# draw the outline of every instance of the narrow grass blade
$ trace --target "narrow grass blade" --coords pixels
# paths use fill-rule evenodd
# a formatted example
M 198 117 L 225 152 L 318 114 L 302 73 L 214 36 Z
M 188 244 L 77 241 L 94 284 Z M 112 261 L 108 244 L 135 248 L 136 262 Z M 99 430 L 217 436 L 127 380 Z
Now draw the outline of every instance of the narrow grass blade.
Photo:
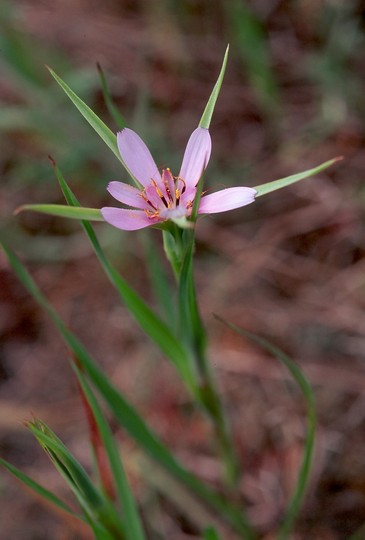
M 30 211 L 42 213 L 50 215 L 72 219 L 95 221 L 104 221 L 99 209 L 80 207 L 71 207 L 67 205 L 49 204 L 25 204 L 16 209 L 14 213 L 17 214 L 23 211 Z
M 293 527 L 301 506 L 309 479 L 314 448 L 316 424 L 315 400 L 312 388 L 310 384 L 302 372 L 297 364 L 279 349 L 266 340 L 231 323 L 218 316 L 214 316 L 221 322 L 236 332 L 256 343 L 276 357 L 288 370 L 298 385 L 304 397 L 307 407 L 307 433 L 304 446 L 302 461 L 298 475 L 298 480 L 290 501 L 282 523 L 279 529 L 277 539 L 282 540 L 288 539 Z
M 144 331 L 160 349 L 173 363 L 178 370 L 189 390 L 194 394 L 194 382 L 190 367 L 189 358 L 185 349 L 169 328 L 145 303 L 140 297 L 128 284 L 111 264 L 105 256 L 103 252 L 92 227 L 87 221 L 83 221 L 82 226 L 95 252 L 104 271 L 113 285 L 116 289 L 127 307 L 138 323 Z M 55 171 L 64 195 L 68 204 L 72 207 L 79 207 L 79 203 L 66 182 L 59 168 L 55 164 Z
M 141 447 L 151 457 L 159 463 L 167 470 L 220 515 L 246 540 L 253 540 L 255 537 L 243 518 L 241 510 L 217 494 L 182 466 L 158 437 L 147 425 L 143 419 L 133 407 L 112 384 L 103 373 L 77 338 L 65 325 L 39 289 L 21 262 L 9 248 L 2 243 L 2 246 L 11 266 L 18 278 L 33 297 L 49 315 L 63 338 L 73 353 L 78 359 L 83 369 L 97 390 L 103 397 L 118 422 Z
M 121 516 L 116 511 L 114 506 L 106 496 L 96 488 L 83 467 L 74 457 L 58 437 L 44 423 L 37 419 L 35 422 L 29 423 L 28 427 L 49 456 L 52 461 L 60 473 L 65 479 L 73 492 L 78 499 L 90 521 L 88 522 L 99 523 L 107 530 L 112 530 L 119 531 L 120 536 L 124 537 L 125 529 Z
M 140 518 L 133 495 L 128 484 L 128 482 L 121 460 L 117 446 L 110 428 L 94 395 L 86 379 L 74 363 L 73 366 L 83 391 L 92 411 L 107 453 L 117 492 L 125 521 L 128 525 L 125 529 L 125 534 L 126 540 L 145 540 L 142 524 Z
M 77 514 L 65 503 L 55 495 L 51 492 L 46 489 L 32 479 L 27 475 L 0 457 L 0 464 L 5 468 L 20 481 L 39 495 L 53 504 L 79 520 L 85 521 L 83 516 Z
M 37 420 L 28 424 L 28 427 L 54 463 L 61 467 L 62 471 L 66 473 L 66 477 L 71 488 L 79 492 L 87 502 L 89 508 L 98 510 L 103 507 L 103 501 L 99 493 L 95 488 L 85 470 L 56 435 L 44 423 L 37 419 Z
M 327 161 L 316 167 L 303 172 L 299 173 L 280 179 L 253 187 L 258 192 L 256 196 L 258 197 L 277 190 L 307 178 L 313 176 L 326 169 L 335 163 L 343 159 L 342 157 L 337 157 L 328 161 Z
M 97 68 L 101 87 L 105 103 L 110 114 L 119 129 L 123 129 L 128 125 L 124 118 L 119 111 L 114 102 L 109 90 L 105 75 L 100 64 L 97 62 Z
M 205 108 L 199 124 L 200 127 L 207 129 L 209 129 L 216 102 L 219 95 L 224 76 L 227 63 L 228 56 L 229 50 L 229 44 L 226 49 L 220 73 L 213 89 L 211 95 Z

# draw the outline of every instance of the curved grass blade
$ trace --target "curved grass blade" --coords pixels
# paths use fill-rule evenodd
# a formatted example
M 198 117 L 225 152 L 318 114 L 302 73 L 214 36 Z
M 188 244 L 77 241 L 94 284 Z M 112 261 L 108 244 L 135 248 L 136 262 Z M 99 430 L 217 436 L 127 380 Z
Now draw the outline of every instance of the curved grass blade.
M 72 455 L 58 437 L 42 422 L 38 418 L 33 422 L 29 422 L 28 427 L 57 468 L 62 471 L 63 475 L 74 492 L 76 491 L 81 494 L 83 498 L 87 503 L 89 509 L 99 509 L 103 507 L 103 501 L 99 493 L 92 483 L 85 470 Z
M 23 211 L 32 211 L 42 213 L 49 215 L 72 219 L 95 221 L 104 221 L 104 220 L 99 209 L 81 207 L 77 208 L 71 207 L 67 205 L 49 204 L 25 204 L 15 210 L 14 214 L 18 214 Z
M 30 430 L 47 453 L 57 469 L 64 478 L 82 506 L 89 522 L 98 523 L 108 531 L 109 529 L 118 532 L 118 536 L 124 537 L 125 529 L 123 521 L 108 498 L 96 488 L 90 479 L 82 465 L 78 462 L 58 437 L 44 423 L 37 419 L 35 422 L 27 424 Z
M 316 425 L 316 420 L 315 401 L 312 387 L 302 372 L 297 364 L 284 353 L 265 339 L 260 337 L 237 326 L 216 315 L 215 316 L 218 320 L 236 332 L 256 343 L 276 357 L 288 370 L 298 385 L 305 399 L 307 407 L 307 434 L 304 447 L 302 461 L 299 472 L 296 486 L 293 493 L 283 520 L 278 532 L 277 540 L 286 540 L 289 536 L 299 512 L 305 493 L 309 478 L 314 448 Z
M 303 172 L 299 173 L 254 187 L 257 192 L 256 197 L 262 196 L 287 186 L 295 183 L 299 181 L 315 175 L 329 167 L 335 163 L 343 159 L 341 156 L 325 162 L 320 165 L 316 167 Z
M 18 278 L 33 297 L 52 319 L 56 327 L 67 344 L 79 361 L 83 369 L 97 390 L 103 397 L 118 422 L 128 433 L 144 450 L 147 454 L 159 463 L 168 471 L 208 505 L 217 512 L 246 540 L 254 540 L 255 536 L 242 517 L 241 510 L 216 493 L 181 465 L 133 407 L 112 384 L 100 369 L 75 335 L 69 330 L 37 286 L 21 262 L 11 250 L 2 242 L 2 246 L 11 266 Z
M 221 68 L 220 73 L 211 94 L 199 123 L 199 127 L 209 129 L 216 102 L 219 95 L 224 76 L 228 58 L 229 48 L 229 44 L 226 49 Z
M 27 475 L 0 457 L 0 464 L 10 472 L 14 476 L 24 484 L 36 493 L 56 506 L 76 518 L 82 521 L 85 521 L 85 518 L 81 515 L 77 514 L 65 503 L 55 495 L 39 484 L 32 479 Z
M 97 63 L 97 68 L 99 76 L 100 83 L 104 100 L 110 115 L 114 120 L 118 128 L 121 129 L 125 128 L 128 125 L 124 118 L 119 111 L 114 102 L 110 93 L 106 78 L 100 63 Z
M 133 495 L 128 484 L 128 481 L 122 463 L 117 446 L 110 428 L 92 391 L 84 376 L 74 363 L 73 365 L 74 369 L 85 396 L 89 404 L 98 427 L 105 449 L 107 453 L 117 492 L 120 503 L 123 510 L 124 519 L 128 525 L 125 529 L 125 534 L 126 540 L 145 540 L 145 536 Z
M 83 221 L 82 226 L 95 252 L 104 271 L 111 282 L 118 292 L 127 307 L 143 330 L 169 359 L 170 359 L 178 370 L 189 390 L 194 394 L 195 390 L 194 381 L 190 366 L 188 354 L 180 342 L 175 336 L 167 325 L 152 311 L 132 288 L 128 284 L 122 277 L 105 256 L 99 243 L 92 227 L 87 221 Z M 72 207 L 79 207 L 78 201 L 69 187 L 56 163 L 54 168 L 63 193 L 68 204 Z

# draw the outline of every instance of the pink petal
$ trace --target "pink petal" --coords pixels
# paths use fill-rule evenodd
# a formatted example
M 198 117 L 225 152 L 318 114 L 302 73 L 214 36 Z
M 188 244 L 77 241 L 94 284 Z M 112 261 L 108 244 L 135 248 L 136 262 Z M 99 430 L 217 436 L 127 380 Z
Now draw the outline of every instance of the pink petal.
M 105 221 L 114 226 L 120 229 L 129 231 L 141 229 L 155 224 L 159 222 L 160 220 L 153 218 L 148 217 L 145 212 L 138 210 L 132 210 L 122 209 L 111 207 L 105 207 L 100 210 Z
M 186 187 L 195 187 L 199 180 L 204 170 L 207 166 L 209 161 L 211 150 L 211 140 L 209 132 L 207 129 L 198 127 L 191 135 L 187 145 L 185 151 L 181 168 L 179 175 L 186 183 Z
M 161 182 L 161 176 L 157 167 L 147 147 L 140 137 L 131 129 L 126 128 L 117 134 L 117 141 L 120 154 L 129 172 L 144 186 L 150 184 L 152 177 L 159 185 Z
M 113 181 L 108 184 L 108 190 L 111 195 L 117 200 L 122 203 L 132 207 L 142 209 L 146 208 L 146 203 L 141 196 L 141 192 L 136 188 L 127 184 L 117 181 Z
M 203 214 L 217 213 L 230 210 L 244 206 L 253 202 L 257 193 L 255 189 L 244 187 L 232 187 L 234 188 L 229 188 L 201 197 L 198 213 Z

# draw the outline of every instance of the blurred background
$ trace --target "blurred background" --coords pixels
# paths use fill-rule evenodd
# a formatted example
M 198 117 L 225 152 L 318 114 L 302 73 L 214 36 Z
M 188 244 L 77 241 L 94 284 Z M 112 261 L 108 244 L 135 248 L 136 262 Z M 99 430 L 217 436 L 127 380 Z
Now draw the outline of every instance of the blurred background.
M 77 222 L 35 214 L 12 215 L 15 208 L 24 203 L 64 203 L 47 156 L 52 154 L 84 207 L 99 207 L 112 203 L 105 189 L 109 180 L 128 180 L 119 163 L 83 119 L 43 67 L 48 64 L 116 131 L 103 99 L 96 63 L 102 66 L 115 102 L 126 120 L 147 142 L 157 163 L 178 172 L 186 141 L 198 122 L 219 71 L 226 44 L 231 46 L 226 75 L 211 126 L 213 154 L 205 179 L 208 189 L 236 185 L 253 186 L 307 169 L 341 154 L 344 160 L 318 176 L 261 198 L 249 207 L 200 220 L 197 235 L 196 274 L 201 309 L 210 337 L 210 354 L 233 427 L 237 448 L 245 473 L 241 487 L 251 518 L 266 539 L 275 529 L 296 478 L 305 426 L 303 401 L 275 360 L 213 320 L 213 312 L 271 340 L 298 362 L 315 388 L 319 421 L 315 461 L 310 489 L 293 539 L 346 540 L 365 523 L 365 322 L 364 157 L 365 2 L 358 0 L 184 0 L 128 0 L 22 0 L 2 2 L 0 12 L 0 172 L 1 233 L 17 251 L 48 298 L 113 379 L 184 463 L 208 482 L 219 486 L 219 467 L 210 444 L 210 431 L 204 418 L 194 410 L 172 367 L 141 333 L 103 274 Z M 32 301 L 0 255 L 0 454 L 67 500 L 72 500 L 57 474 L 21 422 L 35 414 L 48 423 L 87 466 L 91 466 L 86 420 L 63 343 L 45 314 Z M 145 463 L 130 439 L 119 433 L 127 468 L 150 529 L 150 538 L 194 539 L 199 536 L 200 520 L 183 494 Z M 89 534 L 35 497 L 5 473 L 0 474 L 0 529 L 3 540 L 87 540 Z M 145 263 L 146 250 L 163 260 L 159 231 L 125 234 L 105 224 L 96 224 L 97 233 L 109 256 L 131 284 L 154 306 L 153 271 Z M 173 488 L 177 494 L 173 503 L 167 495 Z

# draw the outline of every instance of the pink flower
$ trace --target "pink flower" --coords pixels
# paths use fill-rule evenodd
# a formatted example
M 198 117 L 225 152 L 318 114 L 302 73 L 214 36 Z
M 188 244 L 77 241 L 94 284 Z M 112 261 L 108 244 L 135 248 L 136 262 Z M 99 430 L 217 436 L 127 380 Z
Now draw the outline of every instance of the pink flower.
M 161 175 L 147 147 L 138 135 L 127 127 L 117 134 L 119 152 L 128 171 L 141 185 L 141 189 L 116 181 L 110 182 L 108 186 L 109 192 L 116 200 L 134 209 L 124 209 L 112 207 L 105 207 L 101 209 L 102 217 L 110 224 L 120 229 L 127 230 L 135 230 L 158 224 L 168 220 L 189 217 L 193 206 L 198 182 L 209 161 L 211 150 L 211 139 L 208 129 L 198 127 L 191 135 L 186 148 L 180 172 L 177 177 L 173 176 L 168 168 L 164 169 Z M 238 208 L 253 202 L 256 194 L 254 189 L 246 187 L 233 187 L 210 194 L 201 196 L 198 214 L 207 214 L 220 212 Z

